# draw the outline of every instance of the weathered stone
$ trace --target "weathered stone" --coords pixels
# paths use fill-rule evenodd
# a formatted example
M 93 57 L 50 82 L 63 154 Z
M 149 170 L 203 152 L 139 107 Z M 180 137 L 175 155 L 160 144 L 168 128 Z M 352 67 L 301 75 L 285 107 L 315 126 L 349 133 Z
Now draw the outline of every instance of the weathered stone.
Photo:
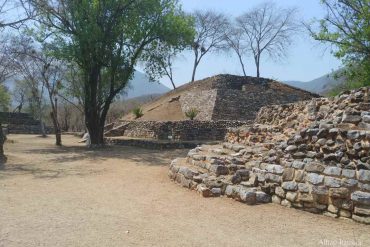
M 370 224 L 370 217 L 360 216 L 354 214 L 353 216 L 352 214 L 352 219 L 358 222 L 366 224 Z
M 208 197 L 212 196 L 212 193 L 210 189 L 208 188 L 203 184 L 198 184 L 197 189 L 198 192 L 204 197 Z
M 313 195 L 308 193 L 299 193 L 298 197 L 298 201 L 305 202 L 313 202 L 314 200 Z
M 318 173 L 322 173 L 324 171 L 325 167 L 325 166 L 320 163 L 315 162 L 311 162 L 307 164 L 306 163 L 305 170 L 308 172 Z
M 351 194 L 351 199 L 357 203 L 359 204 L 370 205 L 370 193 L 360 191 L 356 191 Z
M 324 195 L 324 196 L 328 195 L 328 189 L 324 186 L 313 186 L 312 189 L 312 194 L 319 195 Z
M 297 198 L 298 194 L 294 192 L 289 192 L 291 191 L 287 192 L 286 197 L 286 199 L 290 201 L 291 202 L 295 202 Z
M 359 170 L 358 173 L 358 179 L 361 181 L 366 182 L 370 182 L 370 170 Z
M 256 194 L 256 202 L 259 203 L 267 203 L 271 202 L 271 196 L 267 194 L 266 193 L 261 191 L 257 191 Z
M 366 216 L 370 216 L 370 207 L 362 207 L 356 206 L 354 209 L 354 213 L 358 215 Z
M 343 169 L 342 172 L 342 176 L 346 177 L 347 178 L 354 178 L 356 176 L 356 172 L 355 170 Z
M 231 178 L 231 182 L 234 184 L 239 184 L 242 180 L 241 176 L 238 174 L 234 174 Z
M 210 169 L 210 171 L 216 175 L 217 176 L 223 175 L 227 175 L 229 172 L 228 168 L 226 166 L 220 165 L 212 165 Z
M 303 159 L 305 157 L 305 153 L 301 152 L 296 152 L 292 154 L 293 158 L 298 159 Z
M 269 182 L 279 183 L 281 180 L 281 176 L 275 175 L 276 174 L 267 173 L 265 176 L 266 181 Z
M 360 190 L 370 192 L 370 184 L 360 183 L 358 183 L 358 186 Z
M 349 188 L 351 188 L 355 187 L 358 183 L 359 182 L 355 179 L 344 179 L 346 178 L 342 179 L 342 186 Z
M 347 133 L 347 138 L 351 140 L 354 140 L 359 138 L 360 136 L 360 131 L 356 130 L 349 130 Z
M 212 188 L 211 191 L 213 196 L 220 196 L 222 192 L 221 188 Z
M 336 178 L 332 177 L 325 176 L 324 183 L 327 186 L 333 188 L 339 188 L 341 185 L 341 179 Z
M 330 188 L 329 191 L 329 196 L 335 198 L 348 198 L 350 194 L 350 191 L 346 188 Z
M 287 207 L 291 207 L 292 206 L 291 202 L 285 199 L 281 201 L 281 205 Z
M 324 176 L 323 175 L 319 175 L 315 173 L 308 173 L 306 177 L 306 181 L 310 182 L 312 184 L 317 185 L 322 183 L 324 179 Z
M 279 174 L 279 175 L 283 174 L 284 170 L 284 168 L 283 167 L 279 165 L 274 165 L 270 164 L 266 166 L 266 168 L 267 172 L 275 174 Z
M 309 186 L 307 184 L 303 183 L 298 183 L 298 190 L 299 192 L 308 193 L 309 191 Z
M 295 181 L 298 182 L 304 182 L 304 173 L 305 175 L 304 171 L 300 170 L 299 170 L 295 172 L 296 176 L 295 177 Z
M 231 185 L 227 185 L 225 191 L 225 195 L 227 195 L 229 197 L 234 197 L 235 195 L 236 190 L 236 186 Z
M 298 186 L 296 182 L 283 182 L 282 185 L 282 187 L 284 190 L 295 191 L 298 189 Z
M 272 198 L 272 203 L 280 204 L 281 202 L 281 198 L 279 196 L 275 195 L 273 195 Z
M 291 152 L 292 153 L 296 151 L 297 151 L 298 147 L 295 145 L 290 145 L 284 150 L 287 152 Z
M 245 189 L 240 191 L 240 197 L 241 201 L 246 203 L 247 204 L 252 205 L 256 203 L 256 192 L 253 190 L 245 190 Z
M 187 167 L 180 167 L 178 173 L 179 173 L 185 176 L 185 178 L 189 179 L 193 179 L 193 176 L 195 176 L 199 174 L 198 172 Z
M 340 176 L 341 174 L 342 169 L 337 167 L 326 167 L 324 171 L 324 174 L 329 175 L 336 176 Z
M 324 212 L 323 215 L 334 218 L 337 218 L 338 216 L 339 215 L 329 212 Z
M 281 187 L 276 187 L 275 190 L 275 194 L 282 198 L 285 198 L 285 192 L 283 188 Z
M 305 167 L 305 163 L 304 162 L 295 160 L 294 162 L 293 160 L 292 167 L 298 169 L 303 169 Z
M 331 204 L 329 204 L 327 210 L 332 213 L 337 214 L 339 212 L 339 208 L 338 208 L 335 206 Z
M 351 218 L 352 214 L 351 211 L 342 209 L 339 211 L 339 215 L 340 217 Z
M 353 115 L 346 113 L 344 113 L 342 118 L 342 122 L 347 123 L 349 123 L 358 124 L 362 119 L 360 115 Z
M 294 168 L 285 168 L 283 174 L 282 178 L 284 182 L 285 181 L 289 181 L 293 180 L 294 176 L 295 170 Z

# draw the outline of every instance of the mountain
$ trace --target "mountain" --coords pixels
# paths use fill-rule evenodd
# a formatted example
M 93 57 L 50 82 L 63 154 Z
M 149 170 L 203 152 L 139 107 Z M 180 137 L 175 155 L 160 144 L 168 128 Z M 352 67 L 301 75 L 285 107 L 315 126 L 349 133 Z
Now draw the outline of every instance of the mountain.
M 343 77 L 338 79 L 334 78 L 334 74 L 337 72 L 333 72 L 320 77 L 311 81 L 306 82 L 298 81 L 284 81 L 285 84 L 315 93 L 322 95 L 326 94 L 330 91 L 335 87 L 343 83 L 344 82 L 344 78 Z
M 143 73 L 138 71 L 136 71 L 126 90 L 122 94 L 123 98 L 126 99 L 130 99 L 146 95 L 154 95 L 163 94 L 171 90 L 171 89 L 158 82 L 152 81 L 150 81 L 149 77 Z

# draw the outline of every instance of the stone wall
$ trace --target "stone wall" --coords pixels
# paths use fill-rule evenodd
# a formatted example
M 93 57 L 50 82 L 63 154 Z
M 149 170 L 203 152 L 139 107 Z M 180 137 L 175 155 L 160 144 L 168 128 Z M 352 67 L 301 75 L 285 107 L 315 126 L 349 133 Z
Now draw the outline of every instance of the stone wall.
M 187 157 L 174 160 L 170 166 L 169 177 L 183 186 L 197 191 L 206 197 L 223 195 L 248 204 L 265 203 L 272 202 L 285 206 L 338 218 L 349 218 L 362 223 L 370 224 L 370 105 L 367 100 L 367 93 L 369 89 L 361 89 L 345 92 L 334 98 L 322 98 L 293 104 L 265 107 L 261 109 L 254 124 L 230 129 L 226 137 L 226 141 L 223 145 L 207 146 L 198 147 L 190 151 Z
M 39 121 L 34 119 L 30 114 L 26 113 L 1 112 L 0 113 L 0 121 L 6 129 L 7 133 L 12 134 L 40 134 L 41 132 L 40 122 Z M 47 134 L 53 133 L 53 128 L 46 126 L 45 125 L 45 130 Z
M 195 121 L 188 120 L 184 121 L 121 121 L 121 125 L 107 132 L 105 136 L 122 136 L 136 138 L 143 138 L 163 140 L 168 140 L 170 136 L 174 140 L 190 141 L 195 140 L 223 140 L 227 132 L 228 128 L 241 126 L 247 123 L 246 122 L 234 121 Z
M 212 120 L 212 113 L 215 106 L 215 102 L 217 93 L 217 90 L 204 90 L 202 91 L 191 91 L 183 94 L 180 98 L 180 102 L 182 111 L 185 115 L 185 113 L 192 108 L 196 108 L 199 112 L 195 119 L 198 120 L 204 121 L 208 121 Z

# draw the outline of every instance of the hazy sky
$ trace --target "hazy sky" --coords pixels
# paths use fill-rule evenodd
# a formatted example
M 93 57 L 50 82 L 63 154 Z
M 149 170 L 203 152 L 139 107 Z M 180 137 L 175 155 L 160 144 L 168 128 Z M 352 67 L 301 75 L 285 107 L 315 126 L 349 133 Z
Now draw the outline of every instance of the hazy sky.
M 274 62 L 265 57 L 261 65 L 261 76 L 281 80 L 292 80 L 309 81 L 332 71 L 340 66 L 340 62 L 330 54 L 329 50 L 325 52 L 325 47 L 312 40 L 307 34 L 302 34 L 297 37 L 289 50 L 287 59 L 280 62 Z M 230 16 L 237 16 L 244 12 L 265 1 L 261 0 L 180 0 L 185 11 L 192 11 L 198 9 L 204 10 L 209 9 L 223 12 Z M 237 74 L 241 74 L 241 68 L 235 56 L 230 51 L 230 54 L 207 54 L 201 62 L 197 70 L 196 79 L 200 79 L 210 76 L 222 73 Z M 322 17 L 325 13 L 323 8 L 320 4 L 320 0 L 275 0 L 276 4 L 282 7 L 296 7 L 298 10 L 298 17 L 305 20 L 309 20 Z M 175 82 L 179 85 L 190 81 L 193 63 L 193 54 L 190 52 L 185 52 L 176 62 L 174 66 L 174 72 Z M 247 74 L 255 77 L 255 66 L 251 56 L 247 62 Z M 165 85 L 170 86 L 169 80 L 164 77 L 160 81 Z

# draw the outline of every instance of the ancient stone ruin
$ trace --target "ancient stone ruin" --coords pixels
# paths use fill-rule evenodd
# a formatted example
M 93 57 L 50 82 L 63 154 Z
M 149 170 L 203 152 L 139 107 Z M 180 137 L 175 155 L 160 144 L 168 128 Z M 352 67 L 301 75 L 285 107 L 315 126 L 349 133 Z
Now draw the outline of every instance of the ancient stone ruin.
M 208 140 L 223 140 L 228 128 L 233 127 L 237 127 L 252 122 L 260 108 L 267 105 L 290 103 L 314 98 L 319 96 L 269 79 L 228 75 L 219 75 L 191 83 L 186 84 L 166 94 L 158 99 L 143 106 L 143 116 L 135 121 L 132 114 L 127 115 L 120 121 L 109 128 L 109 130 L 104 134 L 108 137 L 113 137 L 122 136 L 132 138 L 139 138 L 165 140 L 171 139 L 181 141 Z M 195 109 L 199 112 L 194 121 L 190 121 L 185 117 L 185 113 L 191 109 Z
M 321 213 L 327 216 L 352 219 L 359 222 L 370 224 L 370 104 L 367 100 L 369 87 L 346 92 L 332 99 L 320 98 L 291 104 L 267 106 L 260 110 L 253 124 L 229 130 L 225 138 L 225 143 L 218 145 L 203 145 L 191 150 L 186 158 L 178 158 L 172 161 L 169 171 L 169 177 L 184 187 L 197 191 L 204 197 L 221 196 L 226 196 L 247 204 L 266 203 L 271 202 L 315 213 Z
M 0 113 L 0 121 L 4 129 L 5 128 L 8 134 L 41 134 L 41 128 L 40 121 L 34 119 L 30 114 L 26 113 L 1 112 Z M 44 126 L 46 127 L 45 128 L 46 133 L 51 133 L 52 129 L 49 127 Z

